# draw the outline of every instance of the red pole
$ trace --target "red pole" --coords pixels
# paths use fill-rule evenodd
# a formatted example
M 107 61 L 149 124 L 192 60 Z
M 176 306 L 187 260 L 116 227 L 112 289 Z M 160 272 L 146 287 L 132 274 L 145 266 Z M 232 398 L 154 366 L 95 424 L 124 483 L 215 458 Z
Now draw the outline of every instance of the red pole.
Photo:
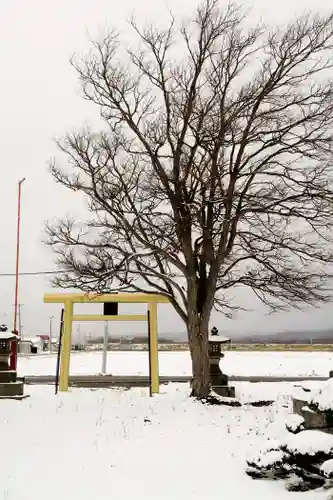
M 20 229 L 21 207 L 21 188 L 23 181 L 24 183 L 25 178 L 22 178 L 18 184 L 18 199 L 17 222 L 17 228 L 16 251 L 16 260 L 15 283 L 14 311 L 13 328 L 13 333 L 18 336 L 17 325 L 18 298 L 19 272 L 19 267 L 20 245 Z M 10 365 L 10 369 L 16 371 L 17 367 L 17 342 L 12 342 L 11 348 Z

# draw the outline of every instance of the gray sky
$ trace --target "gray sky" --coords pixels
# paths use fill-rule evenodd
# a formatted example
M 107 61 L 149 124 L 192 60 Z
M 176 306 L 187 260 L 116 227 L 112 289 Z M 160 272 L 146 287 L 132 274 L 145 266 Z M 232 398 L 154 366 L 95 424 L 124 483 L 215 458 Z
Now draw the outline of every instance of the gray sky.
M 78 85 L 75 73 L 68 61 L 73 52 L 84 52 L 89 48 L 88 33 L 93 37 L 106 27 L 116 26 L 123 30 L 130 14 L 136 12 L 139 18 L 161 19 L 168 5 L 176 14 L 188 14 L 195 4 L 194 0 L 146 0 L 139 3 L 133 0 L 116 1 L 112 0 L 12 0 L 0 2 L 0 58 L 2 69 L 0 84 L 0 111 L 1 163 L 2 181 L 0 185 L 1 235 L 1 248 L 0 273 L 12 273 L 15 269 L 17 182 L 24 175 L 27 179 L 23 187 L 22 208 L 22 223 L 21 272 L 28 272 L 54 269 L 52 253 L 41 245 L 44 220 L 66 213 L 80 213 L 80 202 L 73 194 L 55 185 L 47 169 L 47 159 L 56 153 L 52 138 L 93 119 L 93 109 L 78 97 Z M 332 326 L 331 307 L 299 313 L 295 312 L 267 317 L 263 308 L 256 303 L 249 293 L 238 295 L 238 299 L 256 310 L 231 322 L 215 316 L 213 321 L 225 332 L 254 332 L 283 329 L 309 329 Z M 22 277 L 20 283 L 20 298 L 24 330 L 27 335 L 47 332 L 50 314 L 58 315 L 59 307 L 42 304 L 43 292 L 52 291 L 45 277 Z M 307 9 L 328 9 L 331 4 L 328 0 L 282 0 L 275 4 L 266 0 L 243 0 L 244 5 L 253 7 L 253 16 L 260 14 L 266 22 L 279 22 Z M 14 277 L 1 277 L 0 288 L 0 322 L 5 322 L 12 328 L 14 288 Z M 174 313 L 163 306 L 160 311 L 160 331 L 182 330 L 183 326 Z M 135 331 L 143 331 L 143 327 L 135 327 Z M 121 331 L 130 331 L 126 324 Z

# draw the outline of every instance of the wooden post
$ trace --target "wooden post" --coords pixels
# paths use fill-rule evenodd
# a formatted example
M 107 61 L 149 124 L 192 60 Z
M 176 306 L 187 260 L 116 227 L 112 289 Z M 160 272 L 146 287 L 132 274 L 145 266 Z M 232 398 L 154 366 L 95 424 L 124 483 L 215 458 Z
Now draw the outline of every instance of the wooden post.
M 149 373 L 149 396 L 151 397 L 153 396 L 152 389 L 152 379 L 151 356 L 151 350 L 150 346 L 151 342 L 150 321 L 150 311 L 148 310 L 147 314 L 148 334 L 148 353 Z
M 68 392 L 69 378 L 70 356 L 71 349 L 72 331 L 73 302 L 70 300 L 65 301 L 64 320 L 64 326 L 61 353 L 60 379 L 59 386 L 59 391 L 64 392 Z
M 151 381 L 151 394 L 159 394 L 159 378 L 158 355 L 158 343 L 157 320 L 157 306 L 156 302 L 149 302 L 148 306 L 149 316 L 150 330 L 149 341 L 150 359 Z

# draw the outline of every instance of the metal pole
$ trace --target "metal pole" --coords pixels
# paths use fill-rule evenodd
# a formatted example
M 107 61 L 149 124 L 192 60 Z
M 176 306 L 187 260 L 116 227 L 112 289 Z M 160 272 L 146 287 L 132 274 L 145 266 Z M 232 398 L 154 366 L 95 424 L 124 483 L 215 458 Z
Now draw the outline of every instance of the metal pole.
M 20 229 L 21 207 L 21 191 L 22 183 L 26 180 L 23 177 L 18 184 L 18 198 L 17 221 L 17 228 L 16 251 L 16 259 L 15 282 L 15 288 L 14 309 L 13 332 L 16 336 L 18 334 L 17 329 L 18 298 L 19 272 L 20 241 Z M 17 365 L 17 342 L 12 342 L 11 347 L 10 365 L 10 369 L 16 371 Z
M 102 368 L 102 374 L 105 375 L 107 370 L 107 361 L 108 341 L 108 323 L 109 322 L 105 321 L 104 326 L 104 342 L 103 349 Z
M 52 342 L 53 320 L 54 316 L 50 316 L 49 331 L 49 347 L 50 355 L 52 352 Z
M 18 304 L 18 315 L 19 331 L 19 336 L 22 340 L 23 338 L 23 330 L 22 321 L 21 310 L 22 304 Z
M 60 359 L 62 344 L 63 329 L 64 321 L 64 308 L 62 308 L 61 313 L 60 324 L 59 341 L 57 357 L 56 371 L 55 384 L 55 394 L 59 393 L 58 392 L 59 380 L 60 362 Z
M 80 325 L 77 325 L 77 342 L 76 342 L 78 345 L 80 350 L 81 346 L 81 330 Z

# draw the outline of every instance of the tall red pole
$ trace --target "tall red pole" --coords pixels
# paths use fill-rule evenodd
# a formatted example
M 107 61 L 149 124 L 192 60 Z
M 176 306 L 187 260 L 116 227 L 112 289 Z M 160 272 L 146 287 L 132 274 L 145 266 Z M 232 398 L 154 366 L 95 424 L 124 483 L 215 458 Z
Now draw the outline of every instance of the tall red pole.
M 20 229 L 21 207 L 21 191 L 22 183 L 26 180 L 23 177 L 18 184 L 18 198 L 17 221 L 17 227 L 16 250 L 16 260 L 15 283 L 14 311 L 13 328 L 13 333 L 18 335 L 17 326 L 18 299 L 19 281 L 19 268 L 20 246 Z M 17 367 L 17 342 L 12 342 L 11 350 L 10 363 L 10 369 L 16 371 Z

